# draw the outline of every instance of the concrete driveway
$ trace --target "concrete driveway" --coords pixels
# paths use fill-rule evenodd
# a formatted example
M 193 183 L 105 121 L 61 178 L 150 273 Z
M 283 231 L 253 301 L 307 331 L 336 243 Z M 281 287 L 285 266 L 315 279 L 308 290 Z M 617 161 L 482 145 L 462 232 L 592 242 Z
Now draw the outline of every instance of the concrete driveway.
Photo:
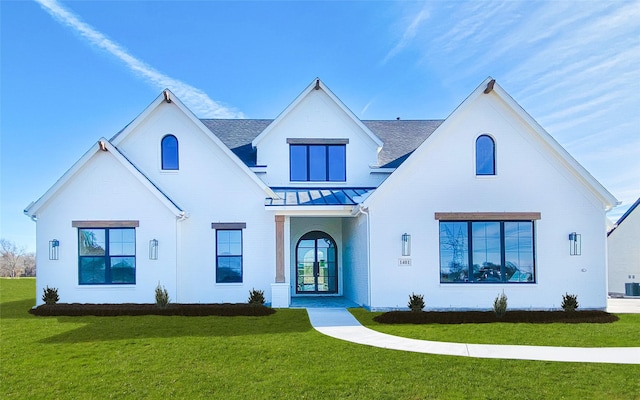
M 607 301 L 607 312 L 616 314 L 627 313 L 640 314 L 640 298 L 609 298 Z

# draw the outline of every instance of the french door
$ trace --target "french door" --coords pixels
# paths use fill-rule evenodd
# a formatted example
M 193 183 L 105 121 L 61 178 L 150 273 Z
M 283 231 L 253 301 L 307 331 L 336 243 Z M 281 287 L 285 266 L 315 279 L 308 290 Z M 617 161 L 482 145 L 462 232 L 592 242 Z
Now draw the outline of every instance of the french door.
M 296 293 L 301 294 L 333 294 L 338 292 L 338 279 L 337 250 L 335 242 L 328 234 L 320 231 L 312 231 L 304 235 L 299 241 L 296 247 Z

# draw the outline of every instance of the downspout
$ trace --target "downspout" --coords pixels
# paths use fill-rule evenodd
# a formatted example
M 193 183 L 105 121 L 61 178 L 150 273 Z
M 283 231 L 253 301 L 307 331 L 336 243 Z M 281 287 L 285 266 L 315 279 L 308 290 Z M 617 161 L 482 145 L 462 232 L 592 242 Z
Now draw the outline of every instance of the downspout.
M 178 294 L 179 290 L 179 269 L 181 254 L 181 226 L 180 222 L 185 220 L 190 216 L 185 211 L 181 211 L 176 221 L 175 238 L 175 255 L 176 259 L 175 279 L 175 285 L 176 289 L 175 300 L 176 303 L 180 303 Z
M 371 239 L 370 230 L 370 216 L 368 208 L 363 206 L 363 205 L 359 203 L 357 211 L 355 214 L 356 216 L 361 213 L 366 215 L 367 223 L 367 276 L 368 285 L 367 286 L 367 300 L 370 311 L 371 309 L 371 263 L 371 252 L 370 237 Z

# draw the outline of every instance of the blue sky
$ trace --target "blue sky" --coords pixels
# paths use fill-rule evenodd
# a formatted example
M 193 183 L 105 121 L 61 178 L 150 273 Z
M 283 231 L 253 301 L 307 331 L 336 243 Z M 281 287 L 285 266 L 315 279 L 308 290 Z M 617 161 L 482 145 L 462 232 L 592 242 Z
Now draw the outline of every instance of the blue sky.
M 640 1 L 376 2 L 324 2 L 110 1 L 37 1 L 0 1 L 1 230 L 0 236 L 35 251 L 35 224 L 22 214 L 23 209 L 42 195 L 99 137 L 112 137 L 142 111 L 167 86 L 199 117 L 274 118 L 317 76 L 361 119 L 445 119 L 486 76 L 491 76 L 623 204 L 609 215 L 614 220 L 640 196 Z

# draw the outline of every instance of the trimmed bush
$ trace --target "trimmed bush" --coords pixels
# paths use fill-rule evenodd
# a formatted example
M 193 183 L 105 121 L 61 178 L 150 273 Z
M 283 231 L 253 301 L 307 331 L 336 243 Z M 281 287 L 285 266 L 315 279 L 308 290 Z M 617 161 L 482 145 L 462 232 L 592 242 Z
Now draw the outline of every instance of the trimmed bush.
M 49 288 L 48 286 L 45 288 L 43 288 L 43 292 L 42 300 L 46 303 L 44 304 L 51 305 L 56 304 L 59 300 L 58 289 L 56 288 Z
M 156 306 L 161 309 L 166 309 L 170 301 L 170 299 L 167 289 L 162 286 L 161 286 L 159 282 L 158 285 L 155 290 L 155 296 Z
M 574 295 L 566 293 L 566 294 L 562 296 L 563 300 L 561 304 L 561 306 L 565 312 L 573 312 L 578 308 L 579 304 L 577 300 L 577 295 Z
M 503 291 L 494 301 L 493 305 L 493 309 L 495 314 L 498 318 L 503 318 L 505 315 L 507 311 L 507 296 L 506 296 Z
M 248 304 L 253 305 L 264 305 L 265 302 L 264 291 L 260 290 L 256 290 L 252 288 L 252 289 L 249 293 Z
M 412 312 L 421 312 L 424 308 L 425 307 L 424 296 L 422 295 L 416 295 L 416 294 L 412 292 L 412 293 L 409 297 L 408 307 L 410 308 Z

